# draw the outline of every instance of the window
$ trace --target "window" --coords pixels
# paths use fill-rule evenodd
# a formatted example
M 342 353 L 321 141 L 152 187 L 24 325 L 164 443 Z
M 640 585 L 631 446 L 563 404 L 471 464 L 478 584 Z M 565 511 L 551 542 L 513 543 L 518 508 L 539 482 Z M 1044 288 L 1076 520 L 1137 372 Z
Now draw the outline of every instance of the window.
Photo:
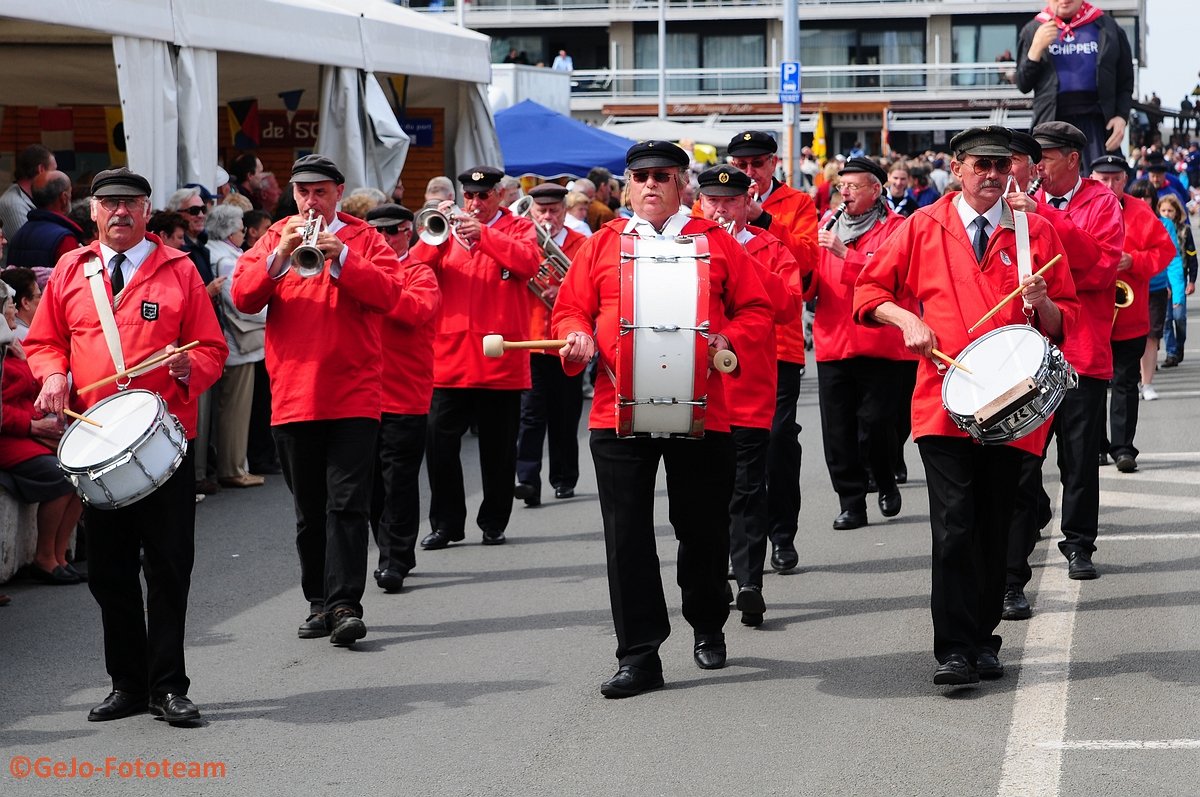
M 671 69 L 762 67 L 765 63 L 765 35 L 761 33 L 707 35 L 697 32 L 680 31 L 667 33 L 666 66 Z M 715 76 L 702 79 L 694 77 L 669 77 L 668 89 L 671 94 L 724 93 L 735 91 L 765 91 L 765 80 L 761 78 L 738 76 L 724 77 Z M 658 65 L 657 33 L 636 33 L 634 66 L 638 69 L 656 69 Z M 641 93 L 657 93 L 657 80 L 653 78 L 637 79 L 637 91 Z
M 973 63 L 984 63 L 1015 60 L 1014 54 L 1017 48 L 1018 26 L 1013 23 L 975 23 L 954 24 L 952 28 L 952 59 L 956 64 Z M 954 74 L 953 85 L 979 85 L 1012 82 L 1010 76 L 1003 76 L 990 72 Z
M 887 27 L 827 28 L 812 26 L 802 27 L 800 33 L 801 61 L 807 66 L 878 66 L 879 70 L 867 70 L 850 75 L 823 76 L 810 73 L 804 76 L 804 88 L 818 90 L 837 89 L 915 87 L 924 85 L 924 76 L 914 74 L 889 74 L 886 66 L 901 64 L 922 64 L 925 60 L 925 32 L 923 23 L 915 22 L 909 25 L 901 25 L 893 20 Z

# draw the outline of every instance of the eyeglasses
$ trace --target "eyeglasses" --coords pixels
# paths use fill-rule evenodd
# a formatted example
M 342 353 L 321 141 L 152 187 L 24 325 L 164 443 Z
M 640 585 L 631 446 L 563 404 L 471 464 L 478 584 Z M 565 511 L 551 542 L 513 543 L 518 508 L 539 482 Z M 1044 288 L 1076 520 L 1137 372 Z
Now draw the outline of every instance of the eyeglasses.
M 835 185 L 835 189 L 842 194 L 850 193 L 860 191 L 865 191 L 871 188 L 873 184 L 866 184 L 848 183 L 845 182 Z
M 193 216 L 197 216 L 206 214 L 207 210 L 203 205 L 187 208 L 182 211 Z
M 1000 174 L 1008 174 L 1012 168 L 1013 162 L 1011 157 L 1005 157 L 1001 158 L 977 158 L 972 165 L 975 175 L 983 176 L 989 173 L 994 169 Z
M 393 236 L 401 234 L 410 235 L 413 229 L 409 226 L 392 225 L 394 226 L 383 226 L 376 228 L 383 234 Z
M 666 171 L 641 171 L 631 173 L 630 177 L 633 182 L 641 184 L 647 182 L 652 178 L 657 183 L 666 183 L 674 179 L 674 173 Z
M 744 171 L 748 168 L 760 169 L 768 165 L 774 156 L 762 156 L 751 159 L 745 159 L 733 158 L 730 162 L 734 167 Z
M 124 206 L 128 211 L 132 212 L 136 210 L 140 210 L 144 197 L 121 197 L 110 196 L 97 199 L 99 203 L 107 212 L 114 212 L 120 207 Z
M 491 190 L 477 191 L 470 191 L 464 190 L 463 194 L 465 199 L 479 199 L 481 200 L 486 198 L 491 194 Z

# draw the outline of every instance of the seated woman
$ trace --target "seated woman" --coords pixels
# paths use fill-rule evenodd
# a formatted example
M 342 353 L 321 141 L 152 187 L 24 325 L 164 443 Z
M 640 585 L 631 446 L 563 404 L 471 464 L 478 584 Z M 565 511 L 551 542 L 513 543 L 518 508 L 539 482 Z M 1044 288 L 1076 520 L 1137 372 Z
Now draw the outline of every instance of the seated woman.
M 13 340 L 6 352 L 1 385 L 3 410 L 0 425 L 0 481 L 20 502 L 37 504 L 38 537 L 34 563 L 27 569 L 32 577 L 44 583 L 60 585 L 81 583 L 86 578 L 67 561 L 66 554 L 71 535 L 80 517 L 82 506 L 77 494 L 58 466 L 55 447 L 64 430 L 55 416 L 39 417 L 32 405 L 41 388 L 27 364 L 24 351 L 18 341 Z M 5 323 L 8 329 L 16 329 L 15 308 L 7 292 L 0 288 Z

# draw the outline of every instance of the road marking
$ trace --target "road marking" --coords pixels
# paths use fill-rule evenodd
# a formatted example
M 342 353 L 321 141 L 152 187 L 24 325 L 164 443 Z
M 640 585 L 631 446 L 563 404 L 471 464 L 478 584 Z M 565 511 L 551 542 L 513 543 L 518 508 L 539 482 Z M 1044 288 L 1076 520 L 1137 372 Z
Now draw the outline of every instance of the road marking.
M 1143 453 L 1138 455 L 1139 461 L 1154 462 L 1169 462 L 1192 463 L 1200 463 L 1200 452 L 1192 451 L 1184 452 L 1167 452 Z
M 1200 514 L 1200 498 L 1179 496 L 1154 495 L 1146 493 L 1102 490 L 1100 494 L 1100 507 L 1115 509 L 1134 509 L 1153 510 L 1167 513 Z
M 1200 749 L 1200 739 L 1167 739 L 1165 740 L 1074 740 L 1058 742 L 1047 742 L 1039 744 L 1039 747 L 1052 747 L 1059 750 L 1149 750 Z
M 1194 486 L 1196 479 L 1196 475 L 1193 469 L 1154 466 L 1146 467 L 1148 463 L 1142 461 L 1140 469 L 1132 473 L 1122 473 L 1110 467 L 1100 469 L 1100 476 L 1102 483 L 1132 483 L 1139 484 L 1143 482 L 1159 484 L 1183 484 Z
M 1135 533 L 1133 534 L 1105 534 L 1100 537 L 1100 541 L 1105 544 L 1109 542 L 1115 542 L 1149 540 L 1179 540 L 1200 539 L 1200 533 Z
M 998 797 L 1055 797 L 1059 796 L 1070 671 L 1070 657 L 1080 582 L 1069 579 L 1057 547 L 1051 544 L 1044 546 L 1036 591 L 1037 599 L 1035 613 L 1028 623 L 998 791 Z M 1062 525 L 1056 521 L 1051 539 L 1057 539 Z M 1055 518 L 1061 517 L 1061 491 Z

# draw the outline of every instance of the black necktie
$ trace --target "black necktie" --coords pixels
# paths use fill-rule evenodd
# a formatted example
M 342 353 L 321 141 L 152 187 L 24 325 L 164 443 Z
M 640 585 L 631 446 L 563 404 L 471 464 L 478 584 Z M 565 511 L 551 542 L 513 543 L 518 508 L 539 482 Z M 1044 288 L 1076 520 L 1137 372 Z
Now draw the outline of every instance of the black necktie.
M 976 231 L 973 241 L 977 262 L 982 262 L 989 238 L 985 231 L 988 224 L 987 219 L 983 216 L 979 216 L 972 224 L 976 227 Z
M 123 288 L 125 282 L 123 272 L 121 267 L 126 258 L 125 254 L 117 253 L 110 259 L 111 273 L 111 283 L 112 293 L 115 298 Z
M 1050 200 L 1051 204 L 1057 209 L 1062 209 L 1067 203 L 1067 199 L 1064 197 L 1052 197 Z

